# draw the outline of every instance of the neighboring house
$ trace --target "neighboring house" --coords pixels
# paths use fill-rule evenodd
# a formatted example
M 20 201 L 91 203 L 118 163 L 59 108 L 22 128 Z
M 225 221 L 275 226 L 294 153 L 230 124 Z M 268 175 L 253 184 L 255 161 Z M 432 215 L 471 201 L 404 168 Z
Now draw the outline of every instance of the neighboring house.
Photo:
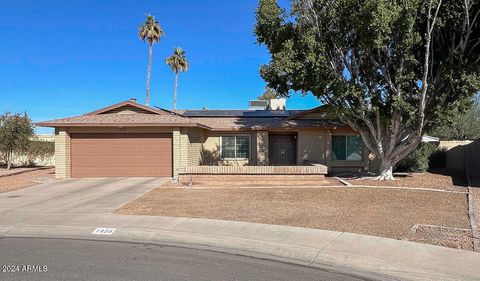
M 332 118 L 320 107 L 309 110 L 191 110 L 172 112 L 164 109 L 149 107 L 129 100 L 84 115 L 42 122 L 37 125 L 55 128 L 56 174 L 58 178 L 79 177 L 154 176 L 176 177 L 202 174 L 299 175 L 315 175 L 322 176 L 328 172 L 355 171 L 364 171 L 372 169 L 369 154 L 360 137 L 351 128 Z
M 55 135 L 53 134 L 36 134 L 33 140 L 49 142 L 54 142 L 55 140 Z

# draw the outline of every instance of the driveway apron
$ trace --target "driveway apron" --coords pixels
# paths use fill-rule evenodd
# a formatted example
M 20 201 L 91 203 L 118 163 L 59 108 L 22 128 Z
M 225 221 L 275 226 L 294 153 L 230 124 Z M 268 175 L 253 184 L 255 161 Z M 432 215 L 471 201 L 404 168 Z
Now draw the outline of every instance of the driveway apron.
M 29 221 L 33 221 L 50 214 L 69 214 L 98 215 L 111 213 L 125 204 L 160 186 L 168 180 L 167 178 L 99 178 L 97 179 L 74 179 L 58 180 L 45 183 L 31 187 L 4 193 L 0 193 L 0 225 L 12 225 Z

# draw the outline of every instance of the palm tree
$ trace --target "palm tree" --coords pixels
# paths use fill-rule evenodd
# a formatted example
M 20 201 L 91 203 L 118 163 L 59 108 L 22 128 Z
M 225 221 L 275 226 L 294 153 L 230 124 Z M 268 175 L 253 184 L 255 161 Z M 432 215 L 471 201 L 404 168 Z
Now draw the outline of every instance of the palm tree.
M 139 36 L 144 42 L 148 41 L 149 45 L 149 58 L 147 70 L 146 93 L 146 105 L 149 105 L 150 90 L 151 64 L 152 66 L 152 48 L 154 43 L 158 43 L 160 40 L 165 34 L 162 28 L 159 24 L 155 19 L 155 17 L 150 14 L 146 15 L 146 19 L 144 23 L 139 26 L 138 31 Z
M 166 59 L 166 64 L 170 66 L 171 70 L 175 73 L 174 97 L 174 100 L 173 109 L 176 110 L 176 101 L 177 93 L 178 79 L 178 75 L 179 71 L 184 72 L 186 72 L 189 68 L 189 63 L 185 55 L 186 53 L 181 48 L 177 47 L 178 48 L 173 48 L 174 52 L 171 56 Z

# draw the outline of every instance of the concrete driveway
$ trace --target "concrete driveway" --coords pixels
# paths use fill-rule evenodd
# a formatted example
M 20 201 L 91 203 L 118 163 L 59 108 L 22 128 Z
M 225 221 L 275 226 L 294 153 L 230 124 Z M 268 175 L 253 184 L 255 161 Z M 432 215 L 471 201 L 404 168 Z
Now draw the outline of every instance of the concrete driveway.
M 64 213 L 103 214 L 111 213 L 118 208 L 166 182 L 168 178 L 100 178 L 98 179 L 77 179 L 55 180 L 31 187 L 4 193 L 0 193 L 0 224 L 14 224 L 43 215 Z

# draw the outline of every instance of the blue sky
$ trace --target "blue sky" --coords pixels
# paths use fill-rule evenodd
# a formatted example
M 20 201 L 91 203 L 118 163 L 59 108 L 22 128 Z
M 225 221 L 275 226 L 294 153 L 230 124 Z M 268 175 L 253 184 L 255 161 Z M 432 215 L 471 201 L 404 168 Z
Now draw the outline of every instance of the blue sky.
M 265 47 L 256 45 L 253 30 L 257 0 L 227 1 L 223 0 L 131 1 L 118 0 L 114 1 L 33 1 L 4 1 L 0 14 L 0 29 L 2 41 L 0 45 L 0 112 L 27 112 L 34 121 L 77 115 L 133 97 L 143 103 L 145 99 L 145 86 L 148 46 L 138 39 L 137 28 L 146 13 L 154 14 L 167 34 L 158 45 L 154 45 L 151 89 L 151 105 L 172 109 L 174 76 L 164 62 L 174 46 L 182 47 L 186 52 L 191 65 L 190 71 L 180 76 L 177 108 L 245 109 L 249 100 L 255 98 L 262 93 L 265 85 L 258 72 L 261 65 L 269 61 L 269 55 Z M 287 109 L 307 109 L 320 104 L 315 98 L 294 95 L 287 102 Z M 37 129 L 41 133 L 50 132 L 50 129 Z

